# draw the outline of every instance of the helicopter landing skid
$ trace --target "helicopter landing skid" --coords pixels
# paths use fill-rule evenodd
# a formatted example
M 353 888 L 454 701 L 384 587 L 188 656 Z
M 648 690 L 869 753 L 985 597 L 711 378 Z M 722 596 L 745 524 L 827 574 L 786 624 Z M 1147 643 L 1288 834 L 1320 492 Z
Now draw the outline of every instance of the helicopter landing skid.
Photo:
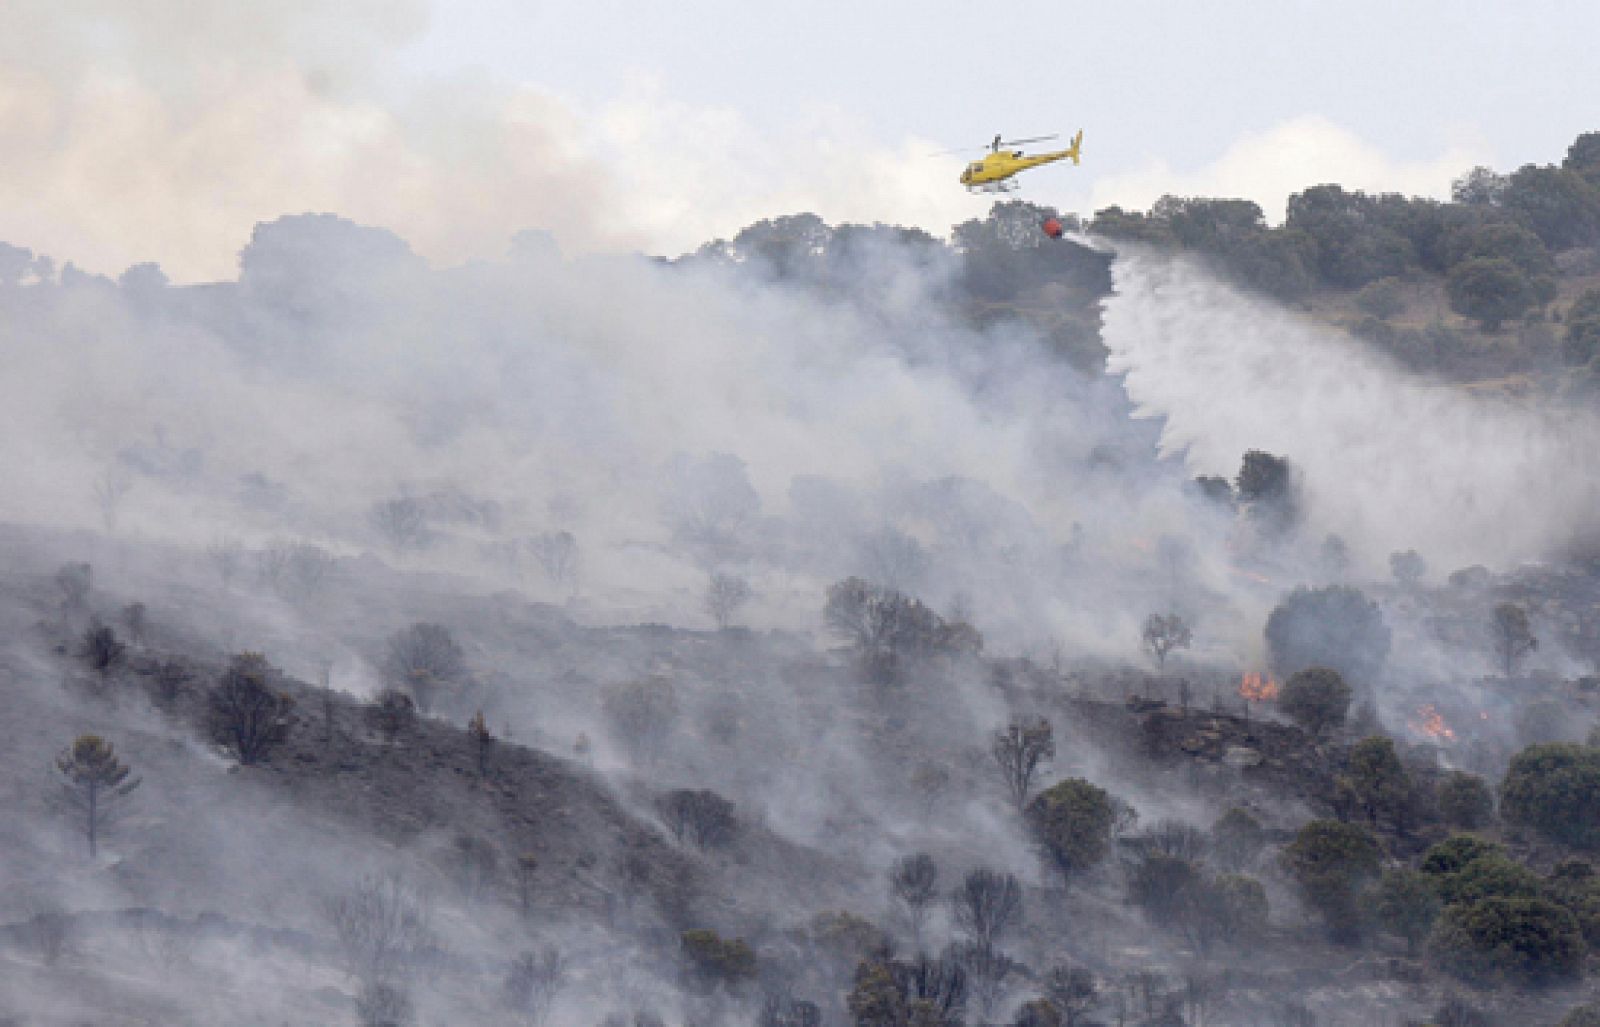
M 1020 184 L 1014 179 L 1009 178 L 993 182 L 968 185 L 967 188 L 970 193 L 990 193 L 995 194 L 1013 192 L 1019 188 Z

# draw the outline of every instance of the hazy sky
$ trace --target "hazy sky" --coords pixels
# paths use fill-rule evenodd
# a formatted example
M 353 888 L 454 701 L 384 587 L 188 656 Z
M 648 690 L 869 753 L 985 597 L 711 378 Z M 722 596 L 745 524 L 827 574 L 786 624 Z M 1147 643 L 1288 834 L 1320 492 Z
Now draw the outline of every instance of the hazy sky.
M 436 262 L 499 254 L 515 228 L 549 227 L 569 249 L 638 247 L 673 253 L 759 217 L 810 208 L 831 219 L 915 222 L 940 233 L 991 203 L 956 186 L 960 157 L 930 158 L 932 149 L 985 142 L 995 131 L 1021 136 L 1086 129 L 1084 166 L 1046 168 L 1025 178 L 1022 197 L 1084 212 L 1111 202 L 1144 205 L 1165 192 L 1250 195 L 1277 217 L 1286 194 L 1316 180 L 1438 194 L 1468 165 L 1557 161 L 1578 131 L 1600 128 L 1600 76 L 1592 57 L 1600 6 L 1585 2 L 1314 3 L 1286 1 L 959 4 L 822 0 L 780 6 L 721 0 L 564 4 L 503 0 L 288 0 L 267 6 L 206 0 L 9 0 L 0 14 L 0 237 L 112 274 L 138 260 L 158 260 L 178 279 L 228 275 L 253 222 L 288 211 L 331 210 L 396 229 Z

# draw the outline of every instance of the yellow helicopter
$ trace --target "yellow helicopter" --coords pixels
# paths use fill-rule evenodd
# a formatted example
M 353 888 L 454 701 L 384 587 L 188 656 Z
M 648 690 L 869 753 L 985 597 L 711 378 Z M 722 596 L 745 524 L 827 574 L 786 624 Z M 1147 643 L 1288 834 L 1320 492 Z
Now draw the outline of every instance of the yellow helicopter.
M 1069 159 L 1077 166 L 1080 162 L 1080 151 L 1083 133 L 1080 129 L 1066 149 L 1041 153 L 1029 156 L 1019 150 L 1001 149 L 1058 138 L 1054 135 L 1006 141 L 997 134 L 989 146 L 989 152 L 981 159 L 969 163 L 960 176 L 960 181 L 970 192 L 1006 192 L 1018 188 L 1014 178 L 1019 172 L 1064 159 Z

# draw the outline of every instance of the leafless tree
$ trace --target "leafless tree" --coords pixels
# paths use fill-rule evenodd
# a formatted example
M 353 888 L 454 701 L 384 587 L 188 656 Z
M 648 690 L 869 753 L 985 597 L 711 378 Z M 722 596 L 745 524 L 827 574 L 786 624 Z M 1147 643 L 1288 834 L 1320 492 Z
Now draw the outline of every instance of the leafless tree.
M 679 842 L 690 843 L 703 850 L 723 847 L 730 841 L 736 831 L 737 823 L 734 804 L 710 790 L 694 790 L 680 789 L 667 793 L 658 800 L 657 807 L 665 823 Z
M 539 860 L 533 852 L 526 852 L 517 857 L 515 873 L 519 905 L 524 917 L 532 912 Z
M 994 732 L 990 751 L 1001 772 L 1004 783 L 1019 811 L 1025 808 L 1029 799 L 1032 782 L 1040 764 L 1055 758 L 1055 746 L 1052 728 L 1048 720 L 1040 717 L 1014 719 L 1009 725 Z
M 219 536 L 207 547 L 207 555 L 218 574 L 225 589 L 229 588 L 243 566 L 245 555 L 244 547 L 238 539 L 226 536 Z
M 421 713 L 429 713 L 441 692 L 452 690 L 460 685 L 466 674 L 464 653 L 446 628 L 437 624 L 417 623 L 393 635 L 389 641 L 386 669 L 393 683 L 409 692 Z
M 1516 604 L 1503 603 L 1496 606 L 1493 616 L 1492 633 L 1494 648 L 1507 678 L 1511 677 L 1519 661 L 1537 648 L 1537 640 L 1532 631 L 1526 610 Z
M 911 536 L 891 526 L 885 527 L 861 540 L 859 544 L 859 559 L 864 576 L 888 589 L 900 591 L 915 588 L 927 568 L 927 556 L 921 544 Z
M 369 514 L 369 521 L 396 554 L 427 547 L 430 534 L 427 525 L 425 510 L 418 501 L 409 497 L 400 497 L 374 504 Z
M 1043 992 L 1062 1017 L 1062 1027 L 1078 1027 L 1099 1002 L 1099 986 L 1093 974 L 1085 968 L 1057 965 L 1045 974 L 1041 983 Z
M 538 1027 L 545 1022 L 560 991 L 566 982 L 568 969 L 566 960 L 559 949 L 549 945 L 538 952 L 526 951 L 513 960 L 502 989 L 503 1002 L 506 1008 L 525 1023 Z
M 412 967 L 433 943 L 428 906 L 420 894 L 397 874 L 364 877 L 349 891 L 326 900 L 324 913 L 334 931 L 344 968 L 351 977 L 368 982 L 388 981 Z
M 114 467 L 105 472 L 95 481 L 94 492 L 106 534 L 115 534 L 122 501 L 131 489 L 132 483 L 126 472 Z
M 757 1027 L 819 1027 L 822 1023 L 822 1012 L 815 1003 L 786 994 L 770 994 L 765 995 L 757 1021 Z
M 721 630 L 729 627 L 737 613 L 752 598 L 751 586 L 742 578 L 719 571 L 710 575 L 704 603 L 706 610 L 712 615 Z
M 33 915 L 21 925 L 21 936 L 38 954 L 44 965 L 53 967 L 58 964 L 71 948 L 73 935 L 73 920 L 67 912 L 54 903 L 42 903 L 34 907 Z
M 919 853 L 898 859 L 892 867 L 889 876 L 892 896 L 903 906 L 906 919 L 911 928 L 914 943 L 920 951 L 923 929 L 929 909 L 937 896 L 938 869 L 934 859 L 925 853 Z
M 601 692 L 602 710 L 616 735 L 628 749 L 636 765 L 643 767 L 652 766 L 658 758 L 675 725 L 679 710 L 676 690 L 669 679 L 656 676 L 610 685 Z
M 320 590 L 333 568 L 335 561 L 332 555 L 320 547 L 308 542 L 300 541 L 284 544 L 286 551 L 285 564 L 281 584 L 291 598 L 305 598 L 315 594 Z
M 1151 614 L 1145 622 L 1142 634 L 1142 645 L 1156 661 L 1160 670 L 1164 672 L 1165 660 L 1173 650 L 1188 648 L 1192 643 L 1192 629 L 1176 612 L 1168 615 Z
M 952 892 L 950 901 L 955 922 L 974 942 L 986 947 L 994 947 L 1022 918 L 1022 898 L 1020 885 L 1015 876 L 980 867 L 969 872 Z
M 1139 852 L 1152 852 L 1190 862 L 1196 862 L 1204 858 L 1209 848 L 1209 840 L 1205 832 L 1201 829 L 1174 819 L 1163 819 L 1155 822 L 1147 831 L 1128 841 L 1129 846 Z
M 212 737 L 221 744 L 233 750 L 242 764 L 249 765 L 258 762 L 287 737 L 290 729 L 293 699 L 269 687 L 270 666 L 260 653 L 243 653 L 234 657 L 210 697 L 208 716 Z
M 193 673 L 181 660 L 174 658 L 166 658 L 157 663 L 154 675 L 158 700 L 162 705 L 170 708 L 176 701 L 183 688 L 194 677 Z
M 131 768 L 119 760 L 111 743 L 96 735 L 81 735 L 57 757 L 56 766 L 61 778 L 64 800 L 68 806 L 82 814 L 91 860 L 97 857 L 99 836 L 114 814 L 119 803 L 137 789 L 142 779 L 132 776 Z
M 977 941 L 969 941 L 951 946 L 950 957 L 965 969 L 970 994 L 974 998 L 985 1021 L 994 1012 L 1006 990 L 1008 982 L 1021 974 L 1023 966 L 993 946 Z
M 528 540 L 528 545 L 548 580 L 557 585 L 564 585 L 576 594 L 579 568 L 579 547 L 575 536 L 567 530 L 544 532 Z

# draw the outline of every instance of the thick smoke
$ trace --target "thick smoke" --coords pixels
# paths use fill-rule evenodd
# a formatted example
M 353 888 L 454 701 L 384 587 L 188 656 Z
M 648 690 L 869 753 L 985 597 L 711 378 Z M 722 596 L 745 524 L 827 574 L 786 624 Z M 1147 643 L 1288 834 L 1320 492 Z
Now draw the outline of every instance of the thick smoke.
M 1402 371 L 1352 338 L 1281 307 L 1240 294 L 1187 261 L 1130 250 L 1114 266 L 1116 294 L 1106 305 L 1104 338 L 1112 353 L 1109 369 L 1123 375 L 1129 397 L 1142 415 L 1160 417 L 1162 452 L 1181 457 L 1195 474 L 1228 474 L 1247 448 L 1288 455 L 1300 474 L 1312 537 L 1335 533 L 1345 538 L 1362 570 L 1379 577 L 1389 553 L 1415 548 L 1435 567 L 1451 569 L 1476 563 L 1502 567 L 1547 557 L 1583 539 L 1600 495 L 1600 464 L 1590 443 L 1597 426 L 1591 411 L 1515 403 L 1422 379 Z

